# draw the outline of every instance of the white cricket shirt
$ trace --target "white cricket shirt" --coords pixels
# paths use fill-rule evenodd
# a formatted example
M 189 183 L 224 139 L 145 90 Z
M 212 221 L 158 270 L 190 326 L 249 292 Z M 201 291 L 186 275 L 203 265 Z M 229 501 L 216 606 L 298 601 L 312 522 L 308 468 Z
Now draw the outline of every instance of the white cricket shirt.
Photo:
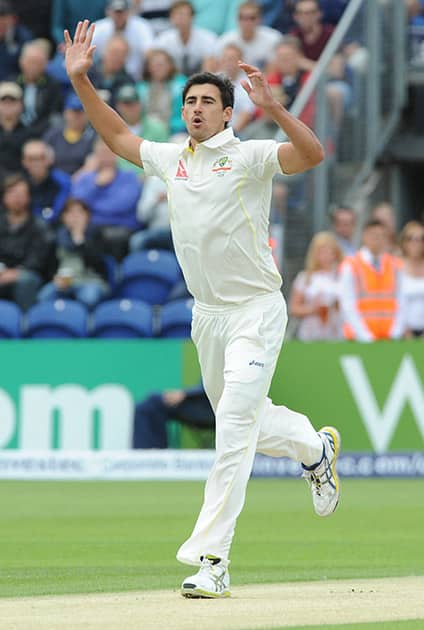
M 230 127 L 195 147 L 193 152 L 188 142 L 184 145 L 143 141 L 141 145 L 141 158 L 147 175 L 157 175 L 167 183 L 170 219 L 175 250 L 189 290 L 197 301 L 209 305 L 222 305 L 239 304 L 260 295 L 279 290 L 282 282 L 269 246 L 269 214 L 273 175 L 281 171 L 278 159 L 278 144 L 272 140 L 253 140 L 240 142 Z

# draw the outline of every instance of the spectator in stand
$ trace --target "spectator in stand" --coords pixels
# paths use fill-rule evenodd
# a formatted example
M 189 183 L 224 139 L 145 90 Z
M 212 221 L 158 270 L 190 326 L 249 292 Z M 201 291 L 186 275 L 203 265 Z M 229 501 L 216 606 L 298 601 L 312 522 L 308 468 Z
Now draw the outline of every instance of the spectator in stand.
M 184 424 L 202 429 L 215 427 L 215 416 L 202 385 L 190 389 L 166 390 L 161 393 L 155 393 L 136 405 L 134 419 L 133 440 L 132 444 L 134 449 L 160 448 L 168 448 L 167 421 L 172 420 L 177 420 Z
M 357 249 L 353 241 L 355 233 L 356 223 L 356 215 L 353 209 L 344 205 L 336 207 L 331 214 L 331 223 L 332 231 L 345 257 L 346 256 L 352 256 L 356 253 Z
M 239 6 L 243 0 L 228 0 L 224 3 L 217 2 L 216 0 L 192 0 L 195 16 L 194 20 L 195 26 L 213 31 L 215 34 L 220 35 L 235 29 L 237 25 L 237 15 Z
M 61 86 L 58 82 L 47 75 L 46 69 L 48 62 L 48 51 L 44 40 L 33 40 L 23 46 L 19 61 L 21 72 L 17 77 L 16 81 L 23 91 L 23 108 L 22 119 L 23 123 L 32 129 L 34 133 L 40 136 L 45 132 L 54 119 L 59 117 L 63 107 Z
M 143 80 L 136 85 L 145 110 L 147 114 L 155 115 L 166 125 L 169 135 L 180 133 L 185 133 L 186 129 L 184 122 L 181 117 L 181 93 L 186 80 L 185 76 L 177 72 L 173 57 L 166 50 L 152 49 L 147 53 Z
M 138 251 L 148 249 L 164 249 L 174 251 L 169 221 L 169 212 L 167 190 L 166 184 L 159 178 L 155 176 L 147 176 L 144 181 L 142 194 L 138 204 L 137 215 L 140 223 L 144 226 L 142 230 L 135 232 L 130 238 L 129 246 L 131 251 Z
M 63 48 L 63 34 L 65 29 L 73 31 L 79 20 L 87 19 L 91 22 L 99 20 L 105 16 L 105 11 L 107 0 L 52 0 L 52 13 L 51 32 L 53 39 L 60 48 Z
M 144 114 L 142 104 L 135 86 L 130 84 L 122 86 L 116 93 L 116 109 L 120 115 L 134 134 L 151 141 L 162 142 L 166 142 L 169 137 L 168 128 L 166 124 L 155 115 Z M 125 170 L 130 170 L 140 175 L 140 169 L 135 165 L 122 158 L 118 157 L 118 163 L 119 167 Z
M 242 87 L 241 80 L 245 78 L 245 74 L 240 69 L 238 62 L 242 60 L 242 49 L 235 44 L 227 44 L 222 51 L 218 67 L 218 71 L 231 80 L 234 87 L 234 105 L 232 114 L 231 125 L 235 133 L 238 134 L 245 129 L 247 125 L 251 122 L 255 115 L 256 108 L 248 96 L 246 90 Z
M 424 225 L 417 221 L 410 221 L 404 227 L 400 235 L 400 243 L 403 261 L 402 291 L 404 303 L 403 319 L 404 318 L 405 333 L 407 337 L 419 337 L 424 338 Z
M 218 45 L 220 52 L 229 43 L 235 44 L 242 50 L 244 62 L 263 69 L 267 64 L 272 56 L 275 48 L 283 39 L 281 33 L 267 26 L 261 25 L 261 7 L 255 2 L 249 0 L 240 4 L 238 14 L 238 26 L 237 30 L 226 33 L 219 38 Z
M 61 224 L 56 235 L 56 255 L 58 263 L 58 268 L 52 282 L 45 285 L 40 291 L 38 297 L 39 301 L 54 300 L 58 298 L 74 298 L 81 302 L 90 309 L 96 306 L 98 302 L 108 294 L 109 290 L 106 280 L 107 274 L 103 254 L 103 240 L 99 229 L 90 224 L 91 212 L 88 206 L 83 202 L 69 197 L 64 207 L 61 217 Z
M 170 11 L 170 19 L 172 27 L 161 34 L 155 43 L 155 48 L 165 49 L 173 58 L 178 72 L 188 76 L 202 69 L 209 69 L 215 65 L 215 51 L 217 39 L 216 35 L 210 31 L 193 25 L 194 10 L 191 2 L 187 0 L 178 0 L 172 4 Z
M 346 258 L 343 262 L 341 270 L 341 307 L 344 324 L 344 336 L 348 339 L 352 339 L 364 342 L 385 339 L 396 339 L 402 337 L 404 330 L 403 318 L 404 306 L 404 301 L 401 289 L 401 261 L 391 254 L 387 253 L 387 229 L 380 221 L 371 220 L 364 226 L 362 238 L 363 247 L 353 256 Z
M 53 168 L 54 156 L 52 148 L 42 140 L 34 139 L 26 142 L 23 147 L 22 162 L 30 188 L 31 206 L 32 214 L 49 223 L 56 223 L 71 189 L 71 176 L 58 168 Z
M 122 86 L 134 83 L 134 79 L 125 69 L 127 59 L 129 52 L 129 46 L 125 38 L 120 34 L 114 34 L 106 43 L 102 57 L 97 62 L 93 79 L 93 83 L 97 90 L 101 91 L 103 100 L 114 106 L 115 102 L 116 93 Z
M 23 95 L 21 88 L 15 83 L 11 82 L 2 82 L 0 85 L 0 180 L 7 174 L 16 173 L 21 170 L 21 152 L 22 146 L 27 140 L 35 135 L 34 131 L 23 124 L 21 118 L 23 107 L 22 99 Z
M 283 95 L 283 106 L 290 109 L 302 87 L 306 82 L 309 76 L 309 71 L 303 69 L 302 56 L 299 43 L 297 39 L 291 36 L 286 36 L 282 42 L 277 45 L 272 61 L 273 72 L 268 75 L 268 81 L 271 86 L 278 86 L 282 89 Z M 300 115 L 300 119 L 312 129 L 314 125 L 315 109 L 314 100 L 312 97 L 308 102 Z
M 50 39 L 51 8 L 51 0 L 13 0 L 13 8 L 18 20 L 18 24 L 24 27 L 30 31 L 33 37 Z
M 102 58 L 107 43 L 114 34 L 119 34 L 127 41 L 129 48 L 129 52 L 126 62 L 126 71 L 132 76 L 134 80 L 138 80 L 142 74 L 145 54 L 148 49 L 152 47 L 153 43 L 153 31 L 148 21 L 136 15 L 131 15 L 130 11 L 131 7 L 131 0 L 109 0 L 107 7 L 107 17 L 97 21 L 93 41 L 93 43 L 96 47 L 96 59 Z
M 334 25 L 322 22 L 323 17 L 318 0 L 297 0 L 294 11 L 294 18 L 296 25 L 290 33 L 299 39 L 304 56 L 304 63 L 306 68 L 310 70 L 314 68 L 314 62 L 318 61 L 324 49 L 331 37 L 334 31 Z
M 305 69 L 311 71 L 320 57 L 334 31 L 334 25 L 322 22 L 322 14 L 318 0 L 298 0 L 295 6 L 294 18 L 297 25 L 290 33 L 300 40 L 303 54 L 302 64 Z M 331 111 L 330 117 L 333 123 L 335 136 L 339 130 L 345 111 L 350 105 L 352 101 L 352 91 L 347 67 L 343 55 L 338 52 L 333 58 L 327 70 L 329 79 L 327 87 L 327 94 Z
M 92 152 L 95 135 L 93 128 L 88 124 L 88 120 L 80 100 L 76 94 L 72 93 L 66 98 L 62 124 L 59 126 L 54 125 L 49 128 L 44 135 L 43 138 L 48 145 L 52 147 L 54 154 L 54 163 L 55 167 L 73 176 L 83 165 L 87 157 Z
M 51 248 L 47 230 L 31 212 L 29 186 L 23 175 L 18 174 L 7 176 L 4 181 L 2 202 L 3 208 L 0 214 L 0 298 L 15 301 L 23 310 L 27 310 L 35 302 L 38 289 L 42 283 L 42 279 L 48 268 L 51 254 Z
M 99 137 L 94 144 L 94 152 L 89 171 L 82 174 L 74 181 L 71 191 L 71 196 L 83 201 L 92 209 L 92 224 L 100 227 L 106 246 L 106 252 L 114 256 L 117 260 L 121 260 L 126 254 L 128 250 L 128 240 L 133 231 L 139 228 L 136 211 L 142 188 L 142 184 L 139 178 L 134 172 L 123 170 L 117 167 L 117 157 Z
M 339 286 L 338 269 L 343 256 L 342 252 L 333 234 L 326 232 L 318 232 L 313 238 L 309 246 L 306 257 L 305 270 L 299 273 L 294 282 L 290 303 L 290 314 L 300 320 L 297 336 L 301 341 L 332 340 L 342 339 L 342 325 L 339 307 Z
M 18 61 L 23 45 L 32 39 L 33 35 L 26 27 L 21 24 L 17 23 L 17 17 L 11 2 L 7 0 L 0 0 L 0 82 L 16 75 L 19 71 L 19 65 Z
M 398 244 L 396 224 L 396 211 L 392 204 L 386 201 L 382 201 L 373 207 L 371 211 L 370 218 L 374 220 L 378 221 L 384 225 L 386 229 L 386 235 L 387 241 L 385 250 L 393 254 L 400 255 Z

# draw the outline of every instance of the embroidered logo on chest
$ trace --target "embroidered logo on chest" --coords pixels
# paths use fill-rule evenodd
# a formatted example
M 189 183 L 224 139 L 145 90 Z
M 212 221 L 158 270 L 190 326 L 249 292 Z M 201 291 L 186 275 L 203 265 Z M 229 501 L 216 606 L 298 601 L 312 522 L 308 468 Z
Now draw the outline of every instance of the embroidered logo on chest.
M 232 170 L 232 160 L 228 156 L 224 156 L 219 158 L 213 163 L 212 168 L 212 172 L 217 174 L 217 175 L 222 177 L 225 173 Z
M 184 165 L 183 161 L 180 159 L 178 163 L 177 171 L 176 172 L 175 179 L 184 180 L 188 180 L 188 174 Z

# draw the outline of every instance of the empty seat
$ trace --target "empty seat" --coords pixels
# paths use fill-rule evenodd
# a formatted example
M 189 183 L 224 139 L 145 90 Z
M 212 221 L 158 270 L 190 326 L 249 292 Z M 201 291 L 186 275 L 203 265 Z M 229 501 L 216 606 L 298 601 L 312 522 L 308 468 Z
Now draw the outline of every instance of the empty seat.
M 191 324 L 192 318 L 193 298 L 183 299 L 173 301 L 162 306 L 160 314 L 160 328 L 159 333 L 160 337 L 169 338 L 189 338 L 191 334 Z
M 152 305 L 160 305 L 165 303 L 171 290 L 181 277 L 181 272 L 175 256 L 172 252 L 161 250 L 150 250 L 131 253 L 122 261 L 120 271 L 120 281 L 117 290 L 117 296 L 141 300 Z
M 0 300 L 0 339 L 12 339 L 21 337 L 21 324 L 22 312 L 18 306 L 13 302 L 5 300 Z
M 132 300 L 124 298 L 105 301 L 97 306 L 92 315 L 92 336 L 98 338 L 129 338 L 152 337 L 152 310 L 151 306 L 139 300 Z
M 31 338 L 78 338 L 87 336 L 88 312 L 85 306 L 78 302 L 70 300 L 58 299 L 54 301 L 41 302 L 35 305 L 28 310 L 26 318 L 26 325 L 25 336 Z

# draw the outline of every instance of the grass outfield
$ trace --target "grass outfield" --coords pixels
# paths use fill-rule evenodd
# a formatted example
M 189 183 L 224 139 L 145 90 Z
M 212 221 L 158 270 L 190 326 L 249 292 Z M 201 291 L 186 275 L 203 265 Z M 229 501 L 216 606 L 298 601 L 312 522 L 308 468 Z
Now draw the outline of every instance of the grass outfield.
M 174 560 L 177 547 L 189 535 L 201 503 L 203 482 L 0 482 L 0 597 L 48 594 L 106 592 L 178 587 L 188 570 Z M 341 505 L 330 519 L 321 519 L 314 515 L 307 486 L 302 480 L 251 480 L 246 505 L 239 521 L 232 553 L 231 577 L 234 585 L 288 581 L 414 575 L 424 575 L 424 548 L 422 540 L 424 517 L 424 480 L 343 480 Z

